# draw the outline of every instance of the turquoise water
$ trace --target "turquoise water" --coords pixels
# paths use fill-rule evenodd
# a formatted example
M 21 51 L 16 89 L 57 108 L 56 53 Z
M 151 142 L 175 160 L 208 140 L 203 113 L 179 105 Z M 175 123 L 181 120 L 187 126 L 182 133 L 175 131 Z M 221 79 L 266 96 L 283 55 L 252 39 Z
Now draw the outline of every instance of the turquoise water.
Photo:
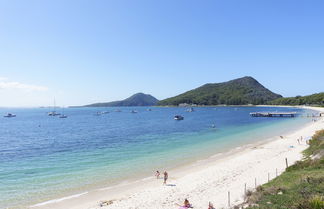
M 306 110 L 291 108 L 249 107 L 197 107 L 194 112 L 185 112 L 186 108 L 165 108 L 151 107 L 152 112 L 143 107 L 120 107 L 121 112 L 115 112 L 115 108 L 93 108 L 65 109 L 64 111 L 69 117 L 65 119 L 47 116 L 46 112 L 51 111 L 46 109 L 0 109 L 2 116 L 8 112 L 16 114 L 15 118 L 0 118 L 0 179 L 1 183 L 0 192 L 0 208 L 17 208 L 60 197 L 74 194 L 91 189 L 115 184 L 129 178 L 150 176 L 157 169 L 164 170 L 195 161 L 226 150 L 250 143 L 256 142 L 271 136 L 277 136 L 302 126 L 311 119 L 302 117 L 290 118 L 254 118 L 249 116 L 249 112 L 262 111 L 295 111 L 301 114 L 307 114 Z M 181 121 L 174 121 L 173 116 L 177 114 L 181 114 L 185 119 Z M 99 111 L 109 111 L 109 113 L 98 116 L 94 114 Z M 130 113 L 130 111 L 137 109 L 138 113 Z

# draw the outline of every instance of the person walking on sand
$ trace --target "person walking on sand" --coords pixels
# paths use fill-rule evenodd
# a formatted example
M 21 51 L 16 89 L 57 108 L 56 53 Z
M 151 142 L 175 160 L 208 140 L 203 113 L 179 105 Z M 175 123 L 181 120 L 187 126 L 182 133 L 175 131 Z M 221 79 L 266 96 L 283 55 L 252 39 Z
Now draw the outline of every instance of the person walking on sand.
M 163 184 L 165 185 L 168 178 L 168 174 L 165 170 L 164 175 L 164 183 Z
M 160 172 L 157 170 L 155 175 L 158 180 L 160 175 Z

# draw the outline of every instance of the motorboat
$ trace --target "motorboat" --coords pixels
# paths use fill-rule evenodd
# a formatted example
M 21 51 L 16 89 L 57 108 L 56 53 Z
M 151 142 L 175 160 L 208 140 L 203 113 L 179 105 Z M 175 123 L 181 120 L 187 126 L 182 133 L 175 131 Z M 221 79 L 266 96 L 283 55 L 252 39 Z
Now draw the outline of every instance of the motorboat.
M 52 112 L 48 112 L 48 116 L 57 116 L 62 114 L 55 112 L 57 111 L 50 111 Z
M 134 110 L 132 110 L 131 113 L 138 113 L 138 111 Z
M 9 113 L 3 117 L 6 117 L 11 118 L 12 117 L 16 117 L 16 115 L 11 113 Z
M 189 112 L 193 112 L 195 110 L 192 108 L 190 108 L 185 111 Z
M 175 115 L 174 118 L 174 120 L 183 120 L 185 118 L 183 116 L 179 115 Z

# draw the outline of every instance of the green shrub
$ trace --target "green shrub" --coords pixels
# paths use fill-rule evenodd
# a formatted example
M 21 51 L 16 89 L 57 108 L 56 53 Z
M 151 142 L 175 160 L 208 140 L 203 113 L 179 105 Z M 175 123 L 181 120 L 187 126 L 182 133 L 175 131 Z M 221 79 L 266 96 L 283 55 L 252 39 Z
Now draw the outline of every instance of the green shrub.
M 309 199 L 309 204 L 311 209 L 324 209 L 324 198 L 319 196 L 314 196 L 310 201 Z
M 304 153 L 306 158 L 302 161 L 298 161 L 293 165 L 287 168 L 285 172 L 268 183 L 261 186 L 257 187 L 255 191 L 251 193 L 250 190 L 246 197 L 245 205 L 251 205 L 248 209 L 324 209 L 324 156 L 321 154 L 324 153 L 324 130 L 322 130 L 317 132 L 312 138 L 310 142 L 310 146 Z

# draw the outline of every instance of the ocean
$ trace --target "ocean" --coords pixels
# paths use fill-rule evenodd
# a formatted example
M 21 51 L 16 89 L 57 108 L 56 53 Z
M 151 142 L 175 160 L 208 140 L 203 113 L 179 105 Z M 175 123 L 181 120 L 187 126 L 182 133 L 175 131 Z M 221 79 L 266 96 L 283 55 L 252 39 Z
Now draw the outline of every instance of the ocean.
M 31 205 L 88 191 L 92 189 L 101 188 L 120 183 L 129 179 L 143 178 L 154 175 L 155 170 L 166 170 L 207 158 L 213 155 L 248 144 L 261 141 L 274 136 L 278 136 L 301 127 L 312 120 L 306 117 L 284 118 L 272 118 L 250 117 L 249 113 L 259 111 L 295 111 L 300 115 L 313 114 L 311 110 L 295 108 L 267 107 L 195 107 L 193 112 L 187 112 L 185 107 L 111 107 L 107 108 L 73 108 L 57 109 L 58 113 L 63 111 L 69 118 L 62 118 L 46 115 L 51 110 L 44 108 L 14 109 L 0 108 L 0 208 L 25 208 Z M 9 112 L 18 116 L 10 118 L 1 117 Z M 173 119 L 175 115 L 182 115 L 184 120 L 177 121 Z M 108 111 L 109 113 L 97 115 L 96 112 Z M 138 113 L 130 113 L 134 109 Z

